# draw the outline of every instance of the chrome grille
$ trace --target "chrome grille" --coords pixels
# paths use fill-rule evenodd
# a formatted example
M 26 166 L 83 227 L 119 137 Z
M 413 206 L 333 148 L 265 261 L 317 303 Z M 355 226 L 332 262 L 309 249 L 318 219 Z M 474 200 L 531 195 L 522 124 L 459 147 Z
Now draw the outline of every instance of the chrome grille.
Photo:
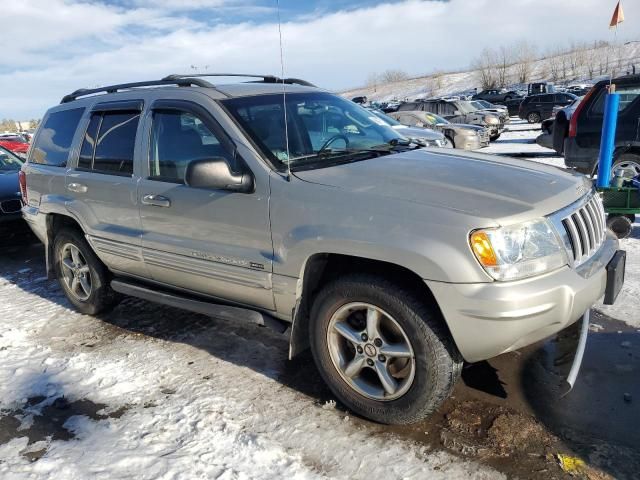
M 16 199 L 0 201 L 0 211 L 7 214 L 12 213 L 16 213 L 20 211 L 22 207 L 21 201 Z
M 606 239 L 606 225 L 605 214 L 602 202 L 598 194 L 594 194 L 578 208 L 561 220 L 568 236 L 570 251 L 575 266 L 582 264 L 594 255 Z

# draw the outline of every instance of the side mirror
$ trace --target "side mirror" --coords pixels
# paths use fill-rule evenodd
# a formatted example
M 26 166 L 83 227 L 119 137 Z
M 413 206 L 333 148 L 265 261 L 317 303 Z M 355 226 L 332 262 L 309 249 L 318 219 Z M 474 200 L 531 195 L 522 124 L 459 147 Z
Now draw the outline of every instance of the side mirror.
M 250 172 L 233 173 L 225 159 L 218 157 L 193 161 L 188 164 L 185 174 L 185 184 L 194 188 L 219 189 L 242 193 L 250 193 L 254 191 L 254 179 Z

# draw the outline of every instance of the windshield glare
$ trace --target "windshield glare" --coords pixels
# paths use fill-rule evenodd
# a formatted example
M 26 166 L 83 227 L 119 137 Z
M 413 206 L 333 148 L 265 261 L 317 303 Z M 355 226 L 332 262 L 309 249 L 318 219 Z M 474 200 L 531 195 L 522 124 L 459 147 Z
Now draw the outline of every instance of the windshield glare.
M 288 149 L 286 142 L 282 94 L 276 94 L 234 98 L 222 102 L 228 110 L 267 157 L 277 166 L 285 166 L 289 161 L 292 166 L 304 161 L 329 162 L 335 160 L 334 154 L 341 154 L 368 151 L 372 149 L 389 149 L 399 143 L 406 143 L 408 141 L 372 112 L 352 102 L 328 93 L 318 92 L 286 94 L 286 110 L 288 142 Z
M 0 173 L 3 173 L 19 171 L 22 166 L 22 162 L 19 158 L 3 148 L 0 147 Z
M 444 119 L 444 118 L 432 113 L 425 113 L 425 117 L 430 123 L 435 125 L 440 124 L 446 124 L 450 123 L 448 120 Z
M 394 126 L 405 126 L 393 118 L 389 116 L 378 110 L 368 110 L 372 113 L 377 117 L 389 125 Z

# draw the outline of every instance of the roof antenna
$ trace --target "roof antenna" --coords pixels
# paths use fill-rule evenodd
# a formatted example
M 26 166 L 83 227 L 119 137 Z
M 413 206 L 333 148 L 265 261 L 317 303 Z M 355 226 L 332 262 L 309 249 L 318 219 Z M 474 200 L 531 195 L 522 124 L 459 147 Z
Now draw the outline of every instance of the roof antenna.
M 279 43 L 280 53 L 281 75 L 283 102 L 284 123 L 285 135 L 286 151 L 287 157 L 286 161 L 287 169 L 287 181 L 291 181 L 290 153 L 289 148 L 289 143 L 288 128 L 287 117 L 286 94 L 283 53 L 281 22 L 279 0 L 276 0 L 278 21 Z

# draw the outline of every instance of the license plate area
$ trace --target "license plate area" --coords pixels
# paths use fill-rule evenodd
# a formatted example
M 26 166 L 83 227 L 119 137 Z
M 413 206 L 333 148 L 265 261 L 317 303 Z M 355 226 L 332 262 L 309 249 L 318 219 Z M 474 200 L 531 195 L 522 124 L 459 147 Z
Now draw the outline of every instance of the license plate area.
M 606 305 L 613 305 L 624 283 L 626 260 L 626 252 L 622 250 L 618 250 L 607 266 L 606 268 L 607 274 L 606 289 L 603 303 Z

